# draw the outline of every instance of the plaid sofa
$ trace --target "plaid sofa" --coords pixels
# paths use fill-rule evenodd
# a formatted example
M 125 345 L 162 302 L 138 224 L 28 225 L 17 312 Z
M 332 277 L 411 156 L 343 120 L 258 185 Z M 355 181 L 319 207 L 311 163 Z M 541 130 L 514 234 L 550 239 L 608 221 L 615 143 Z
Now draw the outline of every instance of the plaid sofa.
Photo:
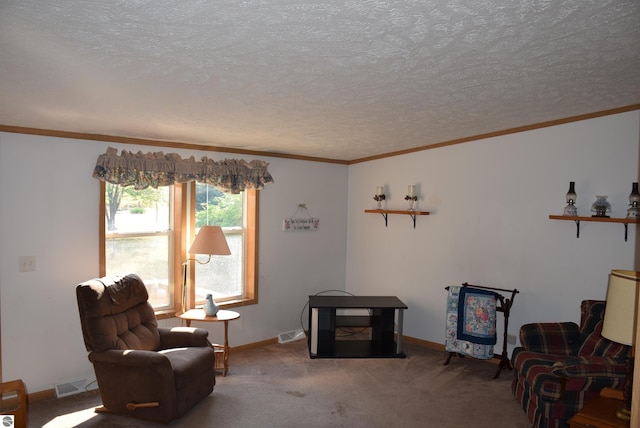
M 586 300 L 581 303 L 581 322 L 579 326 L 572 322 L 548 323 L 535 323 L 523 325 L 520 330 L 520 341 L 522 346 L 515 348 L 512 354 L 512 362 L 514 369 L 514 378 L 512 384 L 512 391 L 524 410 L 534 428 L 569 428 L 567 421 L 604 387 L 622 389 L 626 378 L 625 363 L 630 347 L 610 341 L 601 335 L 605 305 L 604 301 Z

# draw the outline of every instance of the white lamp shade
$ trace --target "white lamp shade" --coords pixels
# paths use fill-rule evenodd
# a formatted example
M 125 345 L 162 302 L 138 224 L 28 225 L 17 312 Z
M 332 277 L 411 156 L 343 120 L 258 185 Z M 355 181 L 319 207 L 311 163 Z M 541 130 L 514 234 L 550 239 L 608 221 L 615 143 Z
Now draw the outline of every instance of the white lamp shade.
M 195 254 L 220 255 L 230 255 L 231 253 L 223 232 L 220 226 L 202 226 L 190 248 L 188 253 Z
M 612 270 L 609 276 L 609 281 L 607 293 L 606 306 L 602 334 L 606 338 L 618 343 L 631 346 L 634 342 L 635 334 L 636 306 L 638 288 L 640 281 L 640 272 L 624 270 Z

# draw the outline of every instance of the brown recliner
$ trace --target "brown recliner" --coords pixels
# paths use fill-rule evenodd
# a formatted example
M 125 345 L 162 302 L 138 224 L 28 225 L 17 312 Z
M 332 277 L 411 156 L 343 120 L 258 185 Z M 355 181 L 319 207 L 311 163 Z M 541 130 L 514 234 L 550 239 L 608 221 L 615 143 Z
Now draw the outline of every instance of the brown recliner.
M 208 330 L 183 327 L 159 329 L 153 308 L 148 302 L 147 290 L 141 279 L 133 273 L 123 277 L 94 279 L 77 285 L 76 292 L 84 341 L 89 354 L 88 358 L 93 364 L 103 404 L 98 410 L 162 423 L 166 423 L 181 416 L 211 393 L 215 384 L 214 365 L 215 355 L 208 339 Z

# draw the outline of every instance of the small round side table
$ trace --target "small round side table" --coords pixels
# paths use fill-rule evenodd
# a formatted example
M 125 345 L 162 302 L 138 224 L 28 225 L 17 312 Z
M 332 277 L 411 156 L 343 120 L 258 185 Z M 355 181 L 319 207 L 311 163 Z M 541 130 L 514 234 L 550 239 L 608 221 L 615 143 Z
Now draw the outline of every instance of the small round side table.
M 221 369 L 223 373 L 223 377 L 226 376 L 228 369 L 228 362 L 230 350 L 228 340 L 228 322 L 240 318 L 240 314 L 237 312 L 229 310 L 219 310 L 215 316 L 207 316 L 202 308 L 198 309 L 192 309 L 185 312 L 177 312 L 176 316 L 186 321 L 187 326 L 190 327 L 192 321 L 215 322 L 224 322 L 224 345 L 212 344 L 212 346 L 216 354 L 215 363 L 215 369 Z M 217 355 L 222 355 L 221 362 Z

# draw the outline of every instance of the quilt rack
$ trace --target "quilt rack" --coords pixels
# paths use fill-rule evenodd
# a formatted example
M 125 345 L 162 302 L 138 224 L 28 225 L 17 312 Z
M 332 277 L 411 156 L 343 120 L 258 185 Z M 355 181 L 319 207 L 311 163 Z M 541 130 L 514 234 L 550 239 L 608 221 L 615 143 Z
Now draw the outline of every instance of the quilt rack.
M 509 370 L 513 369 L 507 353 L 508 329 L 508 325 L 511 307 L 512 307 L 515 296 L 520 292 L 516 289 L 507 289 L 476 285 L 472 285 L 465 282 L 461 287 L 465 287 L 496 291 L 496 298 L 499 303 L 496 307 L 496 311 L 504 313 L 503 347 L 498 368 L 493 378 L 494 379 L 498 378 L 502 369 L 506 368 Z M 452 357 L 458 353 L 454 352 L 449 352 L 448 358 L 444 364 L 445 366 L 449 364 Z M 511 293 L 510 297 L 506 297 L 498 291 Z M 446 286 L 444 289 L 449 290 L 451 286 Z

